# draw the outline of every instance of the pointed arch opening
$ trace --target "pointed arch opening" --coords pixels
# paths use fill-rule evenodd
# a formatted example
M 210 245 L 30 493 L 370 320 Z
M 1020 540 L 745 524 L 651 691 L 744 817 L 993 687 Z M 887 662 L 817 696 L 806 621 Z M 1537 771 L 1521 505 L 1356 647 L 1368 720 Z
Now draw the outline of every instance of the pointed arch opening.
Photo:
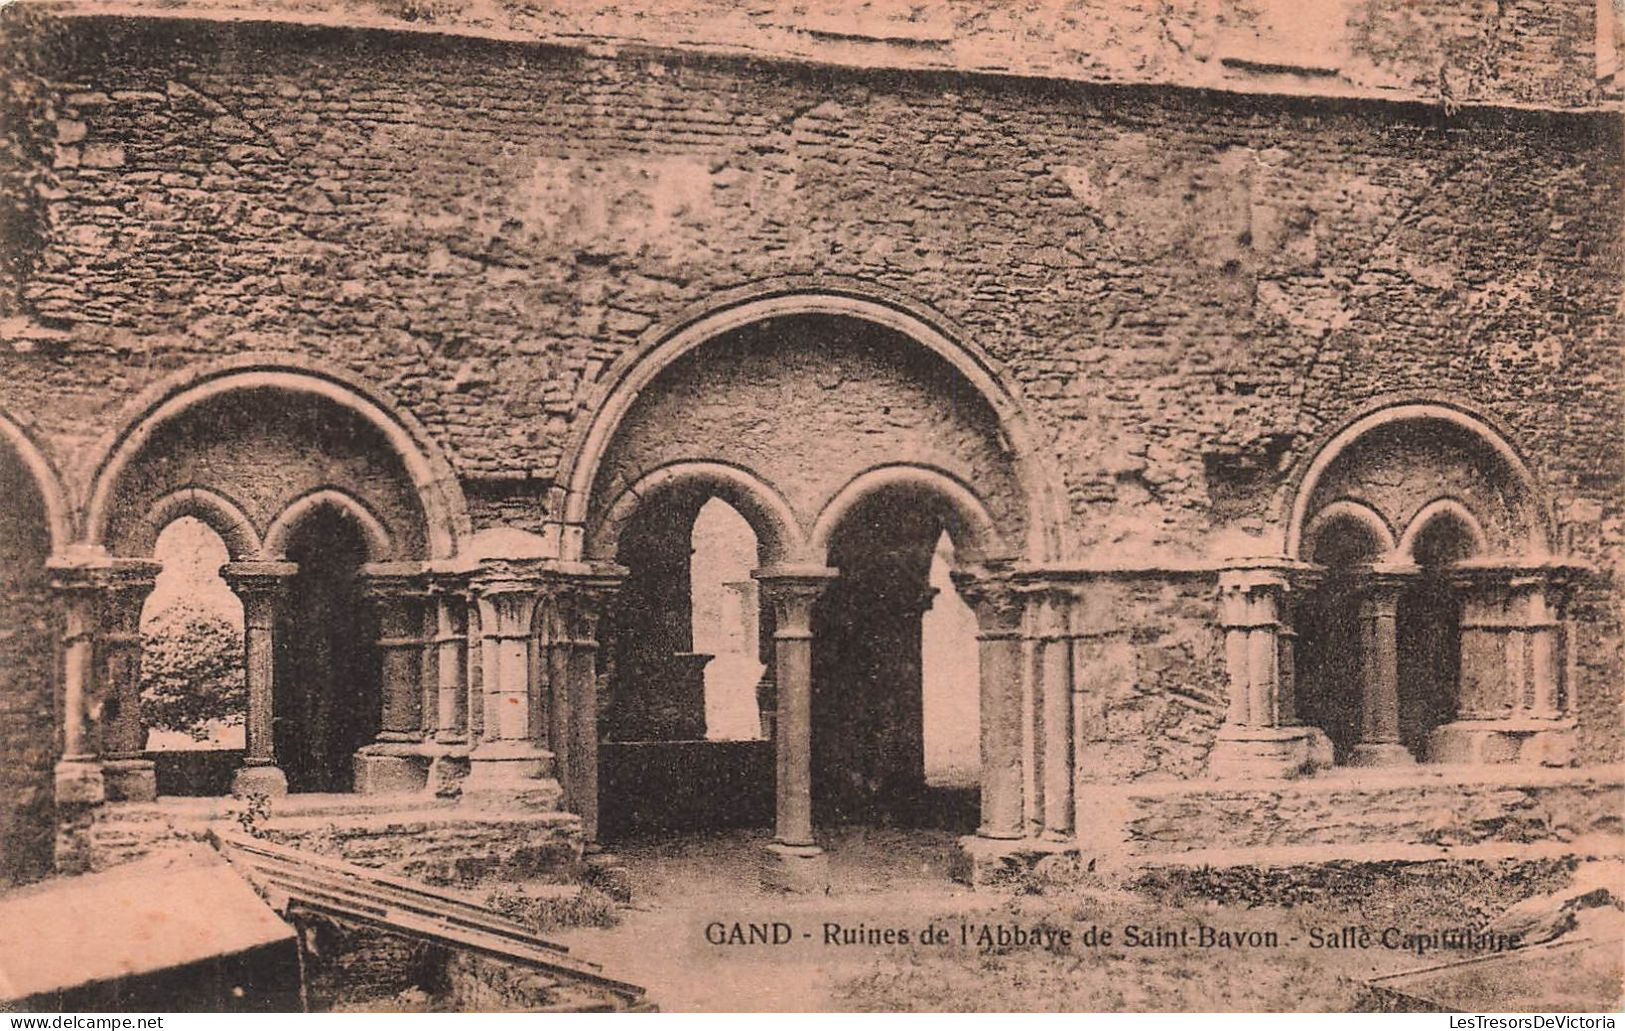
M 636 481 L 607 511 L 589 538 L 589 554 L 621 564 L 628 571 L 608 618 L 600 625 L 605 689 L 600 699 L 601 835 L 613 838 L 646 831 L 767 824 L 771 820 L 774 783 L 772 747 L 772 619 L 751 572 L 803 551 L 802 533 L 786 502 L 769 486 L 741 468 L 694 461 L 660 468 Z
M 1000 543 L 990 515 L 973 492 L 938 470 L 893 465 L 861 474 L 831 500 L 815 525 L 810 544 L 839 575 L 818 599 L 813 618 L 812 705 L 812 772 L 814 819 L 819 826 L 859 823 L 969 830 L 975 828 L 980 804 L 980 762 L 971 763 L 979 716 L 976 622 L 946 574 L 999 552 Z

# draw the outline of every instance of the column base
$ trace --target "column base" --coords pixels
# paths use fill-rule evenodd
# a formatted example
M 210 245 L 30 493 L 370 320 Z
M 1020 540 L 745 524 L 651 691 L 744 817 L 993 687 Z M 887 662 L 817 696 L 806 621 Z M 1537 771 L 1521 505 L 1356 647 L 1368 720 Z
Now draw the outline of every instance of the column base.
M 589 843 L 584 848 L 584 868 L 583 879 L 585 883 L 603 892 L 619 903 L 626 904 L 633 900 L 633 888 L 629 870 L 618 855 L 602 851 L 599 846 Z
M 288 789 L 286 776 L 282 770 L 273 764 L 266 765 L 246 765 L 238 769 L 233 776 L 231 792 L 234 797 L 245 797 L 251 795 L 261 795 L 269 797 L 281 797 L 287 795 Z
M 356 752 L 353 762 L 355 793 L 366 795 L 401 794 L 419 794 L 427 790 L 433 757 L 420 742 L 407 743 L 379 742 L 364 747 Z
M 764 890 L 792 894 L 827 894 L 830 888 L 829 863 L 827 854 L 817 845 L 787 845 L 774 842 L 764 849 L 761 871 L 761 883 Z
M 1320 728 L 1305 726 L 1269 728 L 1224 727 L 1220 730 L 1209 756 L 1209 775 L 1215 779 L 1281 779 L 1308 776 L 1333 764 L 1333 744 Z
M 155 762 L 139 758 L 105 760 L 103 764 L 103 771 L 106 799 L 111 801 L 149 802 L 157 798 Z
M 468 775 L 462 782 L 462 799 L 465 803 L 511 805 L 533 810 L 557 810 L 564 792 L 555 774 L 555 757 L 553 753 L 528 741 L 499 741 L 483 743 L 470 753 Z
M 1565 720 L 1514 719 L 1493 720 L 1459 720 L 1439 726 L 1429 735 L 1426 754 L 1431 762 L 1491 765 L 1511 764 L 1565 767 L 1574 764 L 1575 723 Z
M 101 763 L 96 760 L 64 760 L 57 763 L 54 770 L 55 801 L 57 805 L 98 805 L 106 800 L 106 785 Z
M 1415 765 L 1416 761 L 1409 749 L 1399 743 L 1363 743 L 1358 745 L 1351 751 L 1346 764 L 1351 767 L 1386 767 Z

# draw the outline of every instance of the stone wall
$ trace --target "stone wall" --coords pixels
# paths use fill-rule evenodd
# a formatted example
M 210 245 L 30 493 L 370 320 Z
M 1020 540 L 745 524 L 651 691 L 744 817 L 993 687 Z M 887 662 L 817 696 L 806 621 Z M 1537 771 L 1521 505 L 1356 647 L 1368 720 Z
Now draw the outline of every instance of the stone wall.
M 1205 862 L 1249 850 L 1284 852 L 1311 845 L 1322 859 L 1335 850 L 1347 853 L 1399 845 L 1450 848 L 1556 841 L 1583 852 L 1586 839 L 1618 842 L 1625 789 L 1618 766 L 1584 771 L 1444 771 L 1437 769 L 1378 774 L 1348 772 L 1295 783 L 1099 788 L 1082 804 L 1080 844 L 1087 855 L 1171 859 L 1200 850 Z
M 1224 716 L 1229 697 L 1220 640 L 1213 628 L 1213 583 L 1207 576 L 1163 577 L 1103 579 L 1089 590 L 1078 616 L 1073 647 L 1075 759 L 1080 791 L 1091 791 L 1098 783 L 1149 778 L 1196 778 L 1204 775 L 1207 756 Z
M 1443 115 L 1438 108 L 1220 95 L 1156 88 L 1076 87 L 969 76 L 879 74 L 670 56 L 592 57 L 578 51 L 447 38 L 277 27 L 78 20 L 60 68 L 50 235 L 24 290 L 36 327 L 12 346 L 0 404 L 32 420 L 80 476 L 129 393 L 198 360 L 250 349 L 294 350 L 353 370 L 403 403 L 445 447 L 473 497 L 475 521 L 541 519 L 540 497 L 607 366 L 648 329 L 740 285 L 788 275 L 848 276 L 934 306 L 1002 364 L 1040 428 L 1039 448 L 1061 469 L 1079 548 L 1199 554 L 1213 532 L 1260 533 L 1273 518 L 1290 468 L 1330 427 L 1382 397 L 1447 393 L 1501 421 L 1559 507 L 1580 502 L 1585 527 L 1618 525 L 1617 399 L 1599 386 L 1615 360 L 1619 134 L 1612 118 L 1507 112 Z M 536 478 L 531 504 L 513 500 L 512 482 Z
M 60 746 L 55 692 L 57 632 L 44 565 L 50 549 L 42 503 L 28 472 L 13 457 L 0 451 L 0 594 L 0 885 L 34 879 L 49 869 L 52 844 L 52 771 Z
M 1617 608 L 1608 576 L 1625 560 L 1619 397 L 1620 132 L 1617 114 L 1567 110 L 1593 101 L 1578 54 L 1585 4 L 1503 4 L 1493 25 L 1477 9 L 1371 1 L 1342 27 L 1412 97 L 1442 57 L 1440 104 L 1213 90 L 920 69 L 882 70 L 633 47 L 619 51 L 431 33 L 155 18 L 75 17 L 52 26 L 34 51 L 49 80 L 19 130 L 46 142 L 51 167 L 29 169 L 42 220 L 38 242 L 6 267 L 0 409 L 30 426 L 80 498 L 140 392 L 205 361 L 269 350 L 344 369 L 400 404 L 446 454 L 469 498 L 474 525 L 537 528 L 556 511 L 562 455 L 600 403 L 608 369 L 640 343 L 729 292 L 766 281 L 853 284 L 927 308 L 990 358 L 1035 427 L 1034 458 L 1055 471 L 1066 504 L 1065 559 L 1173 569 L 1115 591 L 1124 619 L 1089 647 L 1079 764 L 1088 776 L 1198 776 L 1224 704 L 1210 581 L 1178 572 L 1237 542 L 1268 551 L 1299 469 L 1338 426 L 1380 401 L 1444 397 L 1483 413 L 1526 459 L 1566 543 L 1605 572 L 1580 605 L 1580 756 L 1593 763 L 1622 757 Z M 978 458 L 965 467 L 995 499 L 1006 492 Z M 946 428 L 988 455 L 987 426 Z M 658 440 L 670 419 L 636 425 L 628 430 Z M 1468 96 L 1511 106 L 1454 110 Z M 1555 89 L 1549 110 L 1522 109 Z M 818 493 L 792 476 L 785 493 Z M 895 411 L 902 422 L 944 414 Z M 1419 36 L 1415 21 L 1450 29 Z

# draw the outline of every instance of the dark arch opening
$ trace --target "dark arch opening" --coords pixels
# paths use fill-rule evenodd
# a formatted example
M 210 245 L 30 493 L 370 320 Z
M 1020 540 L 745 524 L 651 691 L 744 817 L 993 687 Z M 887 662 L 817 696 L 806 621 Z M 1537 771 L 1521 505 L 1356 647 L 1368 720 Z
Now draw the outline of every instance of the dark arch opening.
M 979 806 L 977 787 L 927 778 L 923 616 L 933 608 L 935 591 L 930 581 L 933 559 L 947 530 L 935 506 L 921 505 L 915 491 L 885 488 L 855 504 L 831 535 L 828 562 L 840 571 L 814 608 L 812 681 L 812 758 L 814 821 L 821 826 L 857 823 L 974 830 Z M 950 719 L 964 714 L 959 708 L 946 710 Z M 952 629 L 943 644 L 953 647 Z
M 8 448 L 0 447 L 0 885 L 35 880 L 51 871 L 54 828 L 52 763 L 61 752 L 55 702 L 57 630 L 46 563 L 52 551 L 45 502 L 28 467 Z
M 1299 611 L 1296 655 L 1295 698 L 1297 716 L 1303 723 L 1323 729 L 1333 744 L 1335 762 L 1344 763 L 1360 740 L 1363 690 L 1357 574 L 1382 556 L 1383 544 L 1370 528 L 1351 516 L 1329 520 L 1311 543 L 1310 561 L 1326 567 L 1326 578 L 1304 600 Z
M 366 541 L 354 523 L 339 511 L 324 506 L 313 511 L 290 534 L 286 557 L 297 564 L 276 627 L 274 751 L 292 792 L 344 792 L 354 785 L 354 753 L 376 737 L 381 719 L 381 684 L 375 616 L 360 587 L 359 567 L 367 558 Z
M 1418 759 L 1426 758 L 1428 737 L 1435 728 L 1454 719 L 1458 710 L 1461 649 L 1461 598 L 1450 578 L 1450 567 L 1474 554 L 1475 544 L 1471 531 L 1456 518 L 1442 515 L 1429 522 L 1416 537 L 1411 556 L 1422 572 L 1418 579 L 1399 596 L 1397 612 L 1400 740 Z
M 600 653 L 605 659 L 605 689 L 600 700 L 600 836 L 607 839 L 648 831 L 769 825 L 773 814 L 774 764 L 770 714 L 775 703 L 771 681 L 772 621 L 748 572 L 762 564 L 762 536 L 740 512 L 701 481 L 670 487 L 642 500 L 621 532 L 616 561 L 629 570 L 609 619 L 604 620 Z

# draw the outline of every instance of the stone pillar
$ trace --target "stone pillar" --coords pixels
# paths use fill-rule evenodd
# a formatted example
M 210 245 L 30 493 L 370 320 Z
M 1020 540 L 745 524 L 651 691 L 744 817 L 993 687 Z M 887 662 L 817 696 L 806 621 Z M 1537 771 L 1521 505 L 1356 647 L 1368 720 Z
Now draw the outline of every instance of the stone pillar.
M 53 558 L 50 562 L 51 583 L 63 621 L 63 753 L 54 770 L 56 804 L 60 807 L 99 805 L 106 797 L 98 721 L 101 703 L 96 658 L 96 642 L 102 621 L 102 609 L 107 597 L 105 586 L 110 561 L 104 555 L 85 558 Z M 64 866 L 60 840 L 58 866 Z M 65 864 L 69 870 L 76 868 L 71 859 Z
M 416 793 L 427 787 L 430 758 L 425 750 L 424 659 L 428 642 L 425 632 L 428 590 L 423 568 L 417 563 L 370 563 L 361 567 L 362 587 L 376 614 L 381 700 L 379 731 L 375 741 L 359 749 L 354 758 L 354 790 L 360 794 Z
M 1223 569 L 1219 576 L 1219 621 L 1224 633 L 1229 698 L 1226 716 L 1208 760 L 1211 776 L 1224 779 L 1278 778 L 1302 775 L 1329 763 L 1331 744 L 1320 729 L 1298 725 L 1291 693 L 1293 685 L 1292 629 L 1290 625 L 1291 597 L 1308 573 L 1294 564 L 1266 560 Z
M 537 605 L 548 584 L 548 573 L 534 560 L 487 559 L 474 576 L 471 584 L 479 606 L 482 641 L 482 729 L 480 741 L 470 754 L 470 772 L 464 788 L 464 799 L 487 797 L 539 809 L 556 808 L 562 794 L 553 751 L 533 735 L 540 721 L 533 714 L 540 706 L 540 685 L 532 683 L 536 647 L 534 617 Z
M 598 826 L 598 796 L 599 778 L 598 627 L 623 574 L 617 569 L 602 569 L 584 577 L 574 578 L 561 590 L 557 646 L 562 655 L 561 678 L 554 690 L 565 695 L 562 708 L 569 718 L 561 729 L 567 744 L 563 779 L 567 805 L 582 818 L 584 838 L 589 844 L 596 841 Z
M 812 823 L 811 768 L 811 693 L 812 617 L 815 602 L 837 571 L 820 566 L 779 566 L 753 572 L 775 614 L 774 644 L 777 694 L 776 749 L 777 754 L 775 841 L 769 850 L 782 865 L 783 887 L 813 889 L 827 876 L 824 866 L 810 862 L 823 853 L 814 841 Z
M 153 762 L 145 758 L 146 727 L 141 716 L 140 683 L 141 648 L 140 613 L 161 569 L 160 563 L 136 559 L 113 559 L 106 573 L 96 665 L 102 709 L 103 776 L 107 801 L 150 801 L 156 797 L 156 776 Z
M 52 557 L 48 566 L 63 625 L 63 752 L 54 769 L 54 797 L 56 813 L 54 864 L 58 873 L 73 874 L 84 872 L 90 868 L 89 828 L 95 809 L 107 798 L 96 717 L 100 707 L 95 652 L 105 594 L 102 575 L 109 562 L 103 555 L 84 558 Z
M 1400 741 L 1397 625 L 1398 598 L 1407 580 L 1405 574 L 1380 570 L 1371 572 L 1359 588 L 1359 608 L 1361 683 L 1361 741 L 1351 752 L 1348 762 L 1350 766 L 1385 766 L 1413 764 L 1414 756 Z
M 435 655 L 434 740 L 441 745 L 464 745 L 469 742 L 467 669 L 468 665 L 468 597 L 466 585 L 447 577 L 442 576 L 432 579 L 430 586 L 433 627 L 432 645 Z
M 1038 606 L 1035 629 L 1036 667 L 1035 701 L 1037 739 L 1028 751 L 1038 769 L 1031 781 L 1037 796 L 1032 805 L 1042 837 L 1059 841 L 1072 839 L 1074 826 L 1074 755 L 1072 739 L 1072 658 L 1069 632 L 1071 593 L 1062 589 L 1041 589 L 1033 598 Z
M 1574 724 L 1569 711 L 1571 648 L 1567 611 L 1572 581 L 1579 567 L 1560 565 L 1521 567 L 1468 565 L 1459 568 L 1456 583 L 1463 592 L 1459 692 L 1456 719 L 1433 730 L 1428 739 L 1428 758 L 1435 762 L 1569 765 L 1573 759 Z
M 277 608 L 298 565 L 277 561 L 228 562 L 221 574 L 242 603 L 244 615 L 245 679 L 248 698 L 245 764 L 235 773 L 231 789 L 235 795 L 259 794 L 278 797 L 287 793 L 286 775 L 277 767 L 274 751 L 274 640 Z
M 983 838 L 1016 839 L 1024 836 L 1024 804 L 1023 733 L 1021 723 L 1021 638 L 1025 600 L 1005 577 L 985 572 L 955 574 L 955 584 L 978 617 L 981 745 L 981 820 L 977 834 Z

